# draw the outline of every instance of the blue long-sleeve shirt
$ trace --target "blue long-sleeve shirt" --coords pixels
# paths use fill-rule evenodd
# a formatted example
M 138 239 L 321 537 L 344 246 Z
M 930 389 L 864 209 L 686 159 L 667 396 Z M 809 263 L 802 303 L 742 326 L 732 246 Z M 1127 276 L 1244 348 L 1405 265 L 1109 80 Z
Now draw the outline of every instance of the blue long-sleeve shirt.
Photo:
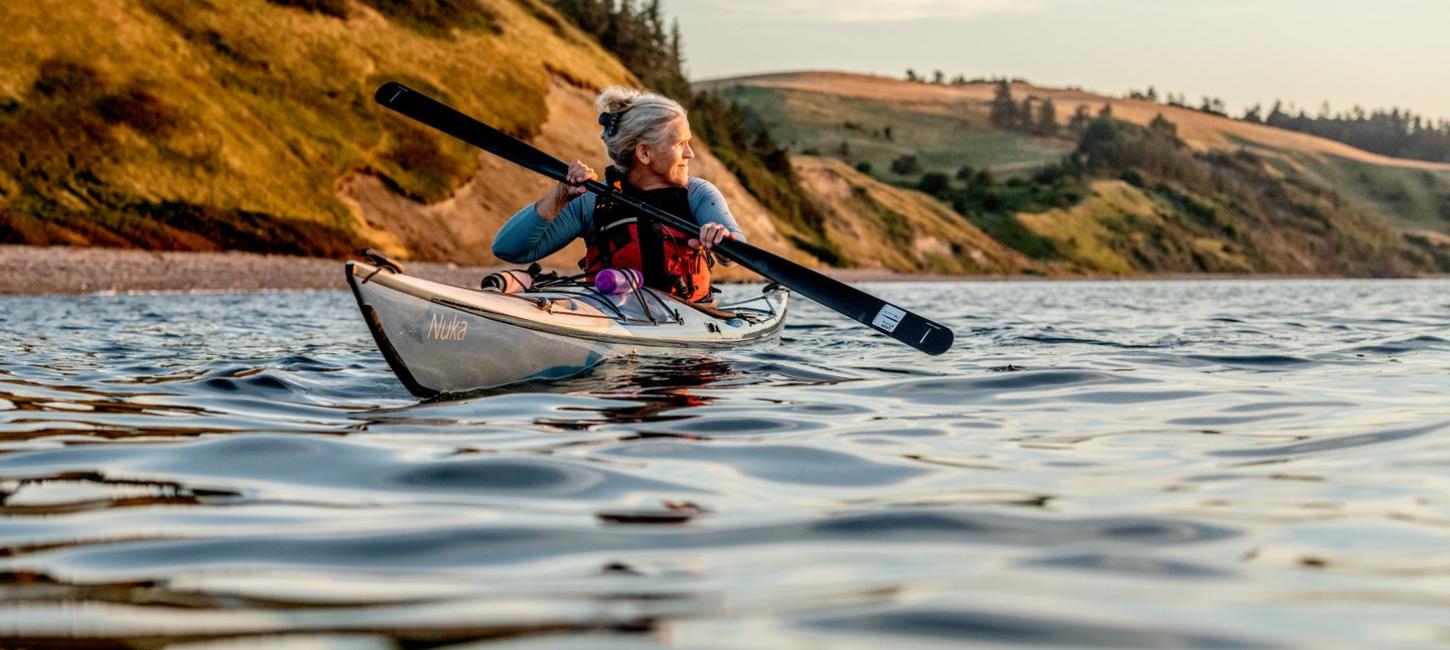
M 597 198 L 594 194 L 585 194 L 569 202 L 552 221 L 546 221 L 539 216 L 535 203 L 530 203 L 507 221 L 494 238 L 492 252 L 497 258 L 514 263 L 525 263 L 539 260 L 563 248 L 577 237 L 587 238 L 592 232 L 592 220 Z M 703 179 L 691 177 L 686 185 L 690 209 L 698 225 L 710 222 L 720 223 L 738 239 L 743 241 L 745 237 L 735 220 L 718 188 Z

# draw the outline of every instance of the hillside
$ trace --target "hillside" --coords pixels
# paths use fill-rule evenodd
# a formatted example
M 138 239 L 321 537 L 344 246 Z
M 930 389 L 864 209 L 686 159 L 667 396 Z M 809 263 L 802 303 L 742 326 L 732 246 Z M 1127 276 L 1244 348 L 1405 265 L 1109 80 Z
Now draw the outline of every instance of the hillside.
M 1042 262 L 1099 273 L 1185 272 L 1273 272 L 1372 275 L 1444 270 L 1450 229 L 1450 165 L 1387 158 L 1324 139 L 1144 101 L 1112 99 L 1082 91 L 1012 84 L 1015 98 L 1052 99 L 1062 123 L 1080 106 L 1095 116 L 1106 105 L 1119 123 L 1149 127 L 1162 114 L 1168 134 L 1156 139 L 1145 127 L 1125 136 L 1141 145 L 1116 150 L 1117 158 L 1092 170 L 1060 170 L 1065 154 L 1079 150 L 1081 131 L 1045 137 L 995 127 L 990 117 L 996 84 L 938 85 L 843 73 L 796 73 L 717 80 L 699 84 L 752 108 L 796 153 L 829 156 L 866 170 L 877 179 L 905 187 L 921 187 L 936 175 L 928 189 L 1000 241 Z M 914 156 L 915 167 L 893 166 L 902 156 Z
M 368 243 L 402 257 L 482 264 L 497 262 L 488 251 L 488 239 L 507 216 L 543 192 L 550 182 L 388 113 L 372 104 L 371 91 L 385 79 L 402 80 L 559 155 L 604 166 L 591 104 L 594 90 L 613 83 L 637 83 L 621 64 L 538 0 L 446 0 L 413 4 L 368 0 L 238 0 L 230 3 L 181 0 L 79 0 L 75 2 L 0 3 L 0 46 L 8 53 L 0 69 L 0 242 L 114 246 L 169 250 L 246 250 L 336 256 Z M 694 172 L 719 184 L 756 243 L 790 253 L 768 216 L 705 151 Z M 560 266 L 571 265 L 579 250 L 570 250 L 553 260 Z
M 917 151 L 924 167 L 948 172 L 951 164 L 987 165 L 1008 173 L 1051 162 L 1074 146 L 1071 139 L 1047 139 L 997 131 L 988 121 L 995 85 L 982 83 L 956 86 L 909 82 L 885 77 L 833 72 L 803 72 L 713 80 L 698 84 L 755 108 L 772 125 L 780 125 L 783 140 L 796 142 L 797 151 L 812 150 L 835 156 L 845 141 L 852 153 L 842 158 L 870 162 L 880 176 L 892 157 Z M 1017 83 L 1011 85 L 1014 97 L 1052 99 L 1062 122 L 1080 105 L 1095 115 L 1102 106 L 1109 105 L 1115 118 L 1146 126 L 1159 114 L 1177 125 L 1179 136 L 1195 150 L 1233 153 L 1244 148 L 1271 161 L 1277 167 L 1334 188 L 1406 230 L 1426 229 L 1450 234 L 1450 165 L 1394 158 L 1368 152 L 1332 140 L 1141 100 L 1111 98 L 1082 90 L 1043 87 Z M 884 126 L 895 124 L 890 142 L 876 135 Z M 845 122 L 858 123 L 862 128 L 849 128 Z

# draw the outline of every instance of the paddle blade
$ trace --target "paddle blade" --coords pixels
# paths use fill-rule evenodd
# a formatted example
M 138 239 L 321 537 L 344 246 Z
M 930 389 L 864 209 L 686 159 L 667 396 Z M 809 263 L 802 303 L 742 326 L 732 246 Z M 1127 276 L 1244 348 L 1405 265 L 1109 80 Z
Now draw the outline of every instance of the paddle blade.
M 378 88 L 374 98 L 377 103 L 424 124 L 557 181 L 563 181 L 567 178 L 568 164 L 534 147 L 465 114 L 422 93 L 396 82 L 386 82 Z
M 806 267 L 745 243 L 727 239 L 716 246 L 718 250 L 746 267 L 791 289 L 795 292 L 904 344 L 930 355 L 939 355 L 950 349 L 954 342 L 954 333 L 947 327 Z

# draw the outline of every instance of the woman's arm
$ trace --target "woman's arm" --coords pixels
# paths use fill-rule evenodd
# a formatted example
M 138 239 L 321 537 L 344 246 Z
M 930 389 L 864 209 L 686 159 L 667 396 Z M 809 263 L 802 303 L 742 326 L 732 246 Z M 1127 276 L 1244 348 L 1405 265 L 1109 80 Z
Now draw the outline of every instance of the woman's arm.
M 492 253 L 502 260 L 515 263 L 525 263 L 539 260 L 565 247 L 575 238 L 584 234 L 589 223 L 585 213 L 592 213 L 593 204 L 592 197 L 586 197 L 567 203 L 552 219 L 544 219 L 537 207 L 537 202 L 527 205 L 508 220 L 495 236 L 492 246 Z
M 593 169 L 576 160 L 570 166 L 566 181 L 558 184 L 538 200 L 522 209 L 507 221 L 495 237 L 492 249 L 495 256 L 503 260 L 516 263 L 535 261 L 556 252 L 587 231 L 588 215 L 592 214 L 592 197 L 575 200 L 587 191 L 580 183 L 597 177 Z
M 729 238 L 744 241 L 746 238 L 730 211 L 722 193 L 712 184 L 700 178 L 691 178 L 688 187 L 691 210 L 701 228 L 699 240 L 692 240 L 691 245 L 703 244 L 705 248 L 710 248 L 724 239 Z

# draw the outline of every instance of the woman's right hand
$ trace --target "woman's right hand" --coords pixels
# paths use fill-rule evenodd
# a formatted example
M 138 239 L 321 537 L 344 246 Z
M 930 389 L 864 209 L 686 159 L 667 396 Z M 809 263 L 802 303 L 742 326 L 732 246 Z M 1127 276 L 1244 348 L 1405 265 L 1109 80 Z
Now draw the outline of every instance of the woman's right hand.
M 536 208 L 541 218 L 550 221 L 557 217 L 558 212 L 573 199 L 587 192 L 587 188 L 583 185 L 586 181 L 599 179 L 594 170 L 580 161 L 576 160 L 570 164 L 566 176 L 566 181 L 560 183 L 553 188 L 549 194 L 536 204 Z

